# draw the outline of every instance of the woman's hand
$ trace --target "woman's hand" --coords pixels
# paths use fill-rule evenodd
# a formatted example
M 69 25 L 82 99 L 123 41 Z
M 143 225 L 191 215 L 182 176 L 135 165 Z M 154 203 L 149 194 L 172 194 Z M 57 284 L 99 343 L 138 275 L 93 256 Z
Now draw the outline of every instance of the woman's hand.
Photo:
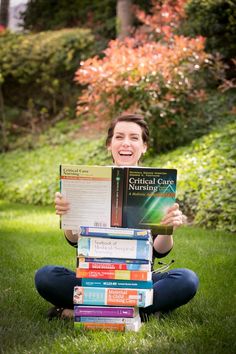
M 69 210 L 69 202 L 63 197 L 61 193 L 57 192 L 55 194 L 55 201 L 54 199 L 56 212 L 57 215 L 61 215 L 66 214 Z
M 175 229 L 181 226 L 187 222 L 187 218 L 179 209 L 179 204 L 175 203 L 172 207 L 169 208 L 166 214 L 161 223 L 163 225 L 167 225 L 175 227 L 173 228 Z

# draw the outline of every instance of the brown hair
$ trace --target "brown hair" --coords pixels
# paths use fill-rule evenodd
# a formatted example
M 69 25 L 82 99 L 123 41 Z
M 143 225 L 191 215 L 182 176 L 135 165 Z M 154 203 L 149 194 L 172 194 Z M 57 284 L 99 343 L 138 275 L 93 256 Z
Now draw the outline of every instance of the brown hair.
M 136 114 L 125 114 L 115 118 L 111 123 L 107 133 L 106 144 L 107 148 L 110 145 L 114 132 L 115 127 L 118 122 L 130 122 L 135 123 L 140 126 L 140 127 L 142 131 L 142 138 L 144 143 L 148 145 L 149 141 L 149 129 L 147 124 L 142 115 Z

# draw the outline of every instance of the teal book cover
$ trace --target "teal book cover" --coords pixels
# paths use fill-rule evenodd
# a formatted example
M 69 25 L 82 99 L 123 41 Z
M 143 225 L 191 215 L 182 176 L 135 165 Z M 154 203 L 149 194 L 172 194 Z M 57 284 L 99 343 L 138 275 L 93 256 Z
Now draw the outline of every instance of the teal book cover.
M 133 167 L 124 169 L 124 177 L 122 219 L 122 226 L 129 228 L 142 228 L 151 229 L 153 234 L 172 234 L 173 230 L 173 226 L 165 226 L 160 224 L 167 211 L 175 203 L 176 197 L 177 170 L 173 169 L 143 168 L 131 168 Z

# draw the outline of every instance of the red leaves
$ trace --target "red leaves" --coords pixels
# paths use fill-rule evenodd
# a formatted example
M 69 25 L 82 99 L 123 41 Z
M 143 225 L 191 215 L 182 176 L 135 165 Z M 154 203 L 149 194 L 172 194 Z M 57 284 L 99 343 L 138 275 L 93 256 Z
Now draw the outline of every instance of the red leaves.
M 139 16 L 151 29 L 153 34 L 159 27 L 165 41 L 158 42 L 152 39 L 149 31 L 148 35 L 138 32 L 131 38 L 127 38 L 122 42 L 118 40 L 111 41 L 108 47 L 104 52 L 104 58 L 100 60 L 97 56 L 84 61 L 76 74 L 75 80 L 79 83 L 86 86 L 78 100 L 77 113 L 82 114 L 90 113 L 101 118 L 110 116 L 127 109 L 146 110 L 153 106 L 159 105 L 161 112 L 160 116 L 165 116 L 171 103 L 178 100 L 179 95 L 190 95 L 197 90 L 194 86 L 194 74 L 203 66 L 207 56 L 204 50 L 204 37 L 190 38 L 174 35 L 172 31 L 184 15 L 183 6 L 186 0 L 167 0 L 162 7 L 154 2 L 153 13 L 148 16 L 139 11 Z

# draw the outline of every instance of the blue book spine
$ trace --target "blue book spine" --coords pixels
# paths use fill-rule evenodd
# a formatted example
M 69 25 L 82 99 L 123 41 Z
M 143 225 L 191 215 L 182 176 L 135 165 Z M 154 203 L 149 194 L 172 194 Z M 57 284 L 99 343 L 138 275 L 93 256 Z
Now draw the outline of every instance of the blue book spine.
M 88 287 L 112 288 L 116 288 L 143 289 L 150 289 L 153 287 L 153 283 L 150 279 L 150 281 L 143 281 L 123 280 L 106 280 L 98 279 L 82 278 L 81 281 L 81 286 Z
M 81 226 L 80 229 L 80 234 L 81 236 L 94 237 L 99 237 L 117 239 L 124 239 L 149 240 L 149 242 L 152 242 L 152 238 L 150 230 L 135 229 L 119 228 L 103 228 L 95 227 Z

